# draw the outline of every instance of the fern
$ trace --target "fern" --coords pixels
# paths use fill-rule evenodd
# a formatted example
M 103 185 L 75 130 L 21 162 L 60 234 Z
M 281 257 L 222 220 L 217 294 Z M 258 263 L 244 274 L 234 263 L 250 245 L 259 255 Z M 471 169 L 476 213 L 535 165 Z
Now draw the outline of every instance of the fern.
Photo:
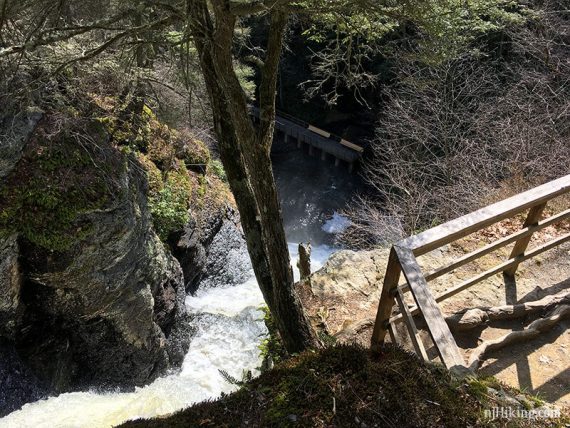
M 253 379 L 253 375 L 251 370 L 244 370 L 242 374 L 242 379 L 240 380 L 231 375 L 226 371 L 222 369 L 219 369 L 219 372 L 226 382 L 233 385 L 237 386 L 241 388 L 246 387 L 247 383 Z

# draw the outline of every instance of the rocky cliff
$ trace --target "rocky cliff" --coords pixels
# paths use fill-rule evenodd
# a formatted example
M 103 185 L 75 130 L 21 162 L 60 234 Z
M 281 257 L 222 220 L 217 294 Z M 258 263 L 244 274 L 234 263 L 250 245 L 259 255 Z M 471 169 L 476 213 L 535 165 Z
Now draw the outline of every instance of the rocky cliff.
M 9 397 L 0 397 L 0 412 L 5 413 L 47 391 L 56 392 L 95 386 L 107 387 L 141 385 L 181 363 L 190 341 L 192 327 L 184 304 L 186 284 L 206 274 L 207 257 L 202 261 L 182 257 L 183 265 L 173 256 L 167 243 L 174 236 L 193 235 L 208 236 L 208 242 L 186 242 L 184 252 L 206 251 L 224 226 L 232 224 L 239 235 L 236 217 L 229 208 L 222 210 L 227 196 L 208 190 L 209 180 L 221 189 L 226 189 L 218 178 L 190 172 L 185 164 L 195 153 L 183 137 L 163 125 L 148 111 L 144 132 L 124 126 L 96 100 L 89 104 L 89 111 L 50 112 L 19 120 L 17 138 L 2 142 L 0 198 L 0 351 L 5 357 L 0 365 L 0 390 L 15 392 Z M 212 193 L 219 202 L 211 221 L 219 225 L 204 233 L 196 230 L 202 223 L 191 222 L 189 212 L 208 212 L 205 202 Z M 14 364 L 24 366 L 26 371 L 14 369 Z M 137 138 L 134 144 L 129 140 L 133 135 Z M 178 152 L 168 152 L 174 146 Z
M 173 243 L 173 253 L 180 262 L 183 268 L 187 291 L 193 293 L 197 291 L 198 287 L 203 288 L 215 287 L 221 284 L 226 285 L 236 285 L 244 282 L 251 277 L 251 265 L 244 236 L 239 221 L 239 215 L 234 207 L 230 205 L 224 205 L 215 210 L 208 210 L 193 214 L 183 230 L 177 234 Z

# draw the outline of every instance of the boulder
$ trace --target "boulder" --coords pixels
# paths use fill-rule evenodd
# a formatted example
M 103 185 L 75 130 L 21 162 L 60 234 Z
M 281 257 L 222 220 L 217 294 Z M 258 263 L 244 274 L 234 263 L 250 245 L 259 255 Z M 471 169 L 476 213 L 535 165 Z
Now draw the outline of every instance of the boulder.
M 52 390 L 59 391 L 96 386 L 106 387 L 144 385 L 183 360 L 191 334 L 184 303 L 185 294 L 182 268 L 155 233 L 147 203 L 147 176 L 134 155 L 125 153 L 112 145 L 108 132 L 96 121 L 81 122 L 71 129 L 55 132 L 49 114 L 39 123 L 22 148 L 21 158 L 7 175 L 0 189 L 0 251 L 2 258 L 0 269 L 0 317 L 7 322 L 0 335 L 13 343 L 20 357 Z
M 239 215 L 233 207 L 226 205 L 219 209 L 192 213 L 190 220 L 174 245 L 173 252 L 182 265 L 187 292 L 195 293 L 199 287 L 205 289 L 210 287 L 236 285 L 245 282 L 251 275 L 251 265 L 247 249 L 247 245 L 239 221 Z

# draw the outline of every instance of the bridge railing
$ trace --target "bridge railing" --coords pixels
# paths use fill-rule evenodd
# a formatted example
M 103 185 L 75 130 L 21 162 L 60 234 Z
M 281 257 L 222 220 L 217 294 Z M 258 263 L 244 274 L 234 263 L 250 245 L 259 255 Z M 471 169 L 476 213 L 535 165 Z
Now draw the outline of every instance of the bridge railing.
M 282 118 L 296 125 L 333 142 L 340 143 L 341 145 L 359 153 L 364 151 L 363 147 L 346 140 L 341 137 L 324 130 L 313 125 L 298 118 L 277 109 L 276 114 L 276 121 L 279 125 L 279 119 Z M 250 105 L 250 110 L 253 115 L 257 117 L 259 116 L 259 108 Z
M 417 354 L 428 360 L 425 348 L 414 321 L 414 315 L 422 315 L 438 354 L 444 364 L 449 368 L 460 366 L 464 367 L 465 363 L 440 309 L 438 303 L 498 273 L 504 273 L 506 279 L 513 278 L 519 264 L 561 244 L 570 240 L 570 233 L 558 237 L 548 242 L 527 251 L 528 246 L 534 233 L 570 217 L 570 208 L 542 220 L 543 210 L 549 201 L 559 196 L 570 192 L 570 174 L 563 177 L 486 207 L 418 234 L 399 241 L 391 249 L 372 337 L 372 349 L 378 349 L 384 341 L 386 333 L 389 333 L 393 342 L 401 342 L 394 325 L 399 322 L 404 322 L 412 344 Z M 527 210 L 528 214 L 521 229 L 476 250 L 462 256 L 447 265 L 424 273 L 415 258 Z M 449 288 L 438 296 L 433 296 L 427 283 L 456 269 L 513 243 L 514 245 L 507 260 L 471 278 Z M 404 300 L 405 292 L 411 292 L 415 303 L 414 307 L 409 308 Z M 399 304 L 399 314 L 392 316 L 392 310 L 395 303 Z M 406 283 L 399 285 L 400 277 L 402 272 Z

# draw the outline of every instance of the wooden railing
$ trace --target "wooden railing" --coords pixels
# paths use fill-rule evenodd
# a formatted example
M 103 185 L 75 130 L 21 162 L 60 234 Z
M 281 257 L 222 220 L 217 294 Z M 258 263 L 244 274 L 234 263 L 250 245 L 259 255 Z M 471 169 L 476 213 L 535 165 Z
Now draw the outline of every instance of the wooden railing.
M 324 130 L 291 115 L 277 109 L 276 114 L 276 122 L 279 123 L 281 117 L 301 127 L 306 129 L 315 134 L 319 135 L 324 138 L 331 140 L 331 142 L 339 143 L 344 146 L 361 154 L 364 150 L 363 147 L 346 140 L 341 137 Z M 250 105 L 250 111 L 255 117 L 259 117 L 259 108 Z
M 414 315 L 422 315 L 438 354 L 442 361 L 448 368 L 465 367 L 465 363 L 439 307 L 438 303 L 494 275 L 502 272 L 507 278 L 513 278 L 519 264 L 541 253 L 570 240 L 570 233 L 527 251 L 533 233 L 570 217 L 570 209 L 541 220 L 544 209 L 549 200 L 570 192 L 570 174 L 563 177 L 489 206 L 400 241 L 391 248 L 372 337 L 372 348 L 377 349 L 383 344 L 386 333 L 389 333 L 393 342 L 402 342 L 398 339 L 395 324 L 404 321 L 412 344 L 417 354 L 428 360 L 427 354 L 414 321 Z M 451 263 L 437 269 L 424 273 L 415 258 L 527 210 L 528 212 L 522 229 L 459 258 Z M 462 266 L 501 248 L 511 243 L 515 243 L 508 259 L 494 267 L 450 288 L 434 297 L 428 287 L 428 282 L 440 277 Z M 404 300 L 405 292 L 411 292 L 416 306 L 409 308 Z M 399 307 L 399 314 L 392 316 L 392 311 L 395 301 Z M 402 285 L 398 285 L 402 272 L 406 282 Z

